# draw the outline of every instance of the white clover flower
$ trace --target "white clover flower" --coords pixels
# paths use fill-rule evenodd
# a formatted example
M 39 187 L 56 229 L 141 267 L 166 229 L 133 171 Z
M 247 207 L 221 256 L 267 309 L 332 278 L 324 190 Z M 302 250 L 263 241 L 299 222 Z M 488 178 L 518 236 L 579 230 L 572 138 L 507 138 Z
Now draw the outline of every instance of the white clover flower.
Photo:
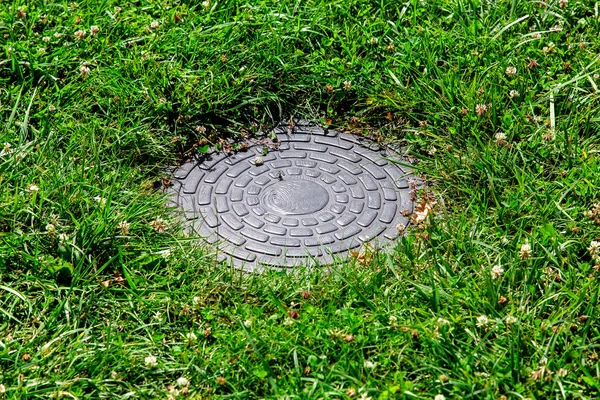
M 370 41 L 371 43 L 371 44 L 375 45 L 378 44 L 378 38 L 376 37 L 372 37 Z
M 497 132 L 495 135 L 495 140 L 496 144 L 501 145 L 506 144 L 506 134 L 503 132 Z
M 369 369 L 374 369 L 375 367 L 375 363 L 372 362 L 367 360 L 368 361 L 364 361 L 364 368 Z
M 41 39 L 45 42 L 50 42 L 51 38 L 48 36 L 46 36 Z
M 480 116 L 480 117 L 486 114 L 487 110 L 487 106 L 484 104 L 477 104 L 475 109 L 478 116 Z
M 518 97 L 520 97 L 520 93 L 516 90 L 515 91 L 514 89 L 509 91 L 509 97 L 512 99 Z
M 6 392 L 6 388 L 4 384 L 0 384 L 0 394 L 2 394 Z
M 74 33 L 74 34 L 77 40 L 82 40 L 86 37 L 87 33 L 85 30 L 79 30 Z
M 522 244 L 519 253 L 519 258 L 523 259 L 527 259 L 531 257 L 531 246 L 530 244 L 526 242 L 527 243 Z
M 434 398 L 434 400 L 444 400 L 446 399 L 444 395 L 442 394 L 437 394 Z
M 477 327 L 481 327 L 479 328 L 485 327 L 489 325 L 491 321 L 487 316 L 483 315 L 477 317 L 477 321 L 476 323 Z
M 155 20 L 151 22 L 150 27 L 151 29 L 155 29 L 159 28 L 160 25 L 158 21 Z
M 596 260 L 599 258 L 600 258 L 600 241 L 591 241 L 589 246 L 588 249 L 589 252 L 593 259 Z
M 343 84 L 344 84 L 344 90 L 349 91 L 351 87 L 351 81 L 346 80 Z
M 246 328 L 250 328 L 252 325 L 252 320 L 249 319 L 244 321 L 244 325 Z
M 496 265 L 492 268 L 491 273 L 491 275 L 493 279 L 497 279 L 501 277 L 503 275 L 504 271 L 504 270 L 500 265 Z
M 186 335 L 186 339 L 191 342 L 193 342 L 197 340 L 197 337 L 194 332 L 188 332 Z
M 150 225 L 153 229 L 159 233 L 164 233 L 166 229 L 166 225 L 164 220 L 161 218 L 159 217 L 150 223 Z
M 100 29 L 99 28 L 98 26 L 94 25 L 90 27 L 90 35 L 93 36 L 98 33 Z
M 40 189 L 37 185 L 33 184 L 30 184 L 30 185 L 26 187 L 26 190 L 32 193 L 37 193 Z
M 69 236 L 67 234 L 63 233 L 62 233 L 58 235 L 59 242 L 61 243 L 65 243 L 69 240 Z
M 517 72 L 517 69 L 514 67 L 507 67 L 505 72 L 507 76 L 512 77 L 516 76 Z
M 84 77 L 88 76 L 91 70 L 87 66 L 83 65 L 80 68 L 80 72 L 83 77 Z
M 439 319 L 438 317 L 437 324 L 438 326 L 449 325 L 450 323 L 451 322 L 447 320 L 440 317 Z
M 181 377 L 177 379 L 177 385 L 181 387 L 185 387 L 189 385 L 189 383 L 188 379 L 184 377 Z
M 129 223 L 126 221 L 122 221 L 117 226 L 120 231 L 121 235 L 125 236 L 126 235 L 129 233 L 130 227 L 130 223 Z
M 52 236 L 56 233 L 56 228 L 54 224 L 50 223 L 48 223 L 45 228 L 46 229 L 46 233 Z
M 146 367 L 153 368 L 157 366 L 157 358 L 153 355 L 149 355 L 144 359 Z
M 206 9 L 209 8 L 211 4 L 209 0 L 206 0 L 202 2 L 202 6 Z
M 505 322 L 507 325 L 511 325 L 517 323 L 518 319 L 513 316 L 510 316 L 510 315 L 505 318 Z

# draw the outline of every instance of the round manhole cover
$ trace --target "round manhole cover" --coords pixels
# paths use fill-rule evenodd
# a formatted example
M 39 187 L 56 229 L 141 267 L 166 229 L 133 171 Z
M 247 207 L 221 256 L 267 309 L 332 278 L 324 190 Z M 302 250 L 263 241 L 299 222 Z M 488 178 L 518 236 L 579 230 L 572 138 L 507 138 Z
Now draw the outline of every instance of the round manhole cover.
M 408 216 L 414 210 L 410 194 L 411 170 L 392 161 L 401 161 L 396 153 L 382 149 L 372 142 L 357 136 L 319 128 L 298 121 L 292 129 L 286 125 L 273 130 L 277 138 L 273 146 L 266 145 L 267 140 L 250 143 L 246 151 L 234 154 L 214 153 L 183 165 L 174 172 L 173 202 L 181 209 L 194 232 L 219 248 L 221 259 L 228 259 L 236 266 L 252 269 L 268 266 L 291 267 L 298 265 L 325 265 L 345 256 L 352 250 L 369 241 L 388 242 L 396 238 L 398 224 L 408 225 Z

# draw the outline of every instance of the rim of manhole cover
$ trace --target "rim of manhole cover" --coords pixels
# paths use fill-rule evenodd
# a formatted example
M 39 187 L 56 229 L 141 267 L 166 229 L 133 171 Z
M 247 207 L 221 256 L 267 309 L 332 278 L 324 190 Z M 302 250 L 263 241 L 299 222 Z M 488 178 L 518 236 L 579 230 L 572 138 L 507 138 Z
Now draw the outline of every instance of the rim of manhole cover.
M 362 137 L 322 128 L 297 119 L 293 124 L 280 125 L 272 130 L 270 135 L 247 143 L 245 151 L 229 154 L 218 152 L 198 156 L 173 172 L 173 185 L 169 188 L 171 202 L 182 211 L 192 232 L 218 248 L 220 261 L 229 260 L 233 266 L 251 270 L 267 267 L 292 267 L 302 265 L 326 265 L 345 257 L 364 243 L 374 241 L 381 245 L 393 240 L 398 236 L 397 224 L 409 224 L 408 216 L 413 210 L 411 194 L 413 174 L 399 154 Z M 392 160 L 404 162 L 401 166 Z

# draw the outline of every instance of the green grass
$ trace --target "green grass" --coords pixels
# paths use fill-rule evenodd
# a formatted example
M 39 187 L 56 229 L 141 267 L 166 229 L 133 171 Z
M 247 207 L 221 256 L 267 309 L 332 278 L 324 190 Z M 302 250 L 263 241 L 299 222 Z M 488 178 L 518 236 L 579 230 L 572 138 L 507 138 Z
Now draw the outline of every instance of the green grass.
M 472 0 L 394 1 L 340 0 L 232 2 L 162 1 L 8 1 L 0 3 L 0 390 L 2 398 L 297 398 L 450 399 L 594 399 L 600 397 L 599 263 L 590 252 L 592 242 L 600 240 L 600 39 L 599 3 L 591 1 L 495 1 Z M 215 264 L 214 253 L 186 235 L 165 205 L 160 188 L 167 168 L 187 158 L 199 145 L 226 146 L 227 140 L 253 134 L 294 116 L 402 145 L 419 161 L 417 169 L 427 183 L 418 200 L 432 212 L 386 252 L 370 253 L 330 270 L 248 275 Z M 525 242 L 532 247 L 528 258 L 521 251 Z

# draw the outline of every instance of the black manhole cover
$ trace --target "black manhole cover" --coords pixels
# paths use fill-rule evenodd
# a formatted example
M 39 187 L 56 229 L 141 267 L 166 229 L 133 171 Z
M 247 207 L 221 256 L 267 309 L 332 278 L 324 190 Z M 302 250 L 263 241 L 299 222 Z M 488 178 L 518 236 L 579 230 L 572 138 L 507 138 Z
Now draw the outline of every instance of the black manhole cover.
M 174 172 L 173 200 L 184 212 L 194 232 L 219 247 L 221 259 L 228 259 L 236 266 L 252 269 L 264 266 L 292 267 L 296 265 L 329 264 L 337 257 L 344 258 L 350 251 L 369 241 L 387 242 L 396 238 L 398 224 L 408 225 L 408 214 L 413 211 L 409 183 L 413 178 L 409 169 L 389 161 L 400 158 L 396 153 L 382 149 L 372 142 L 357 136 L 323 129 L 298 121 L 293 128 L 282 126 L 273 130 L 277 137 L 275 149 L 260 141 L 252 142 L 246 151 L 231 155 L 214 153 L 184 165 Z

